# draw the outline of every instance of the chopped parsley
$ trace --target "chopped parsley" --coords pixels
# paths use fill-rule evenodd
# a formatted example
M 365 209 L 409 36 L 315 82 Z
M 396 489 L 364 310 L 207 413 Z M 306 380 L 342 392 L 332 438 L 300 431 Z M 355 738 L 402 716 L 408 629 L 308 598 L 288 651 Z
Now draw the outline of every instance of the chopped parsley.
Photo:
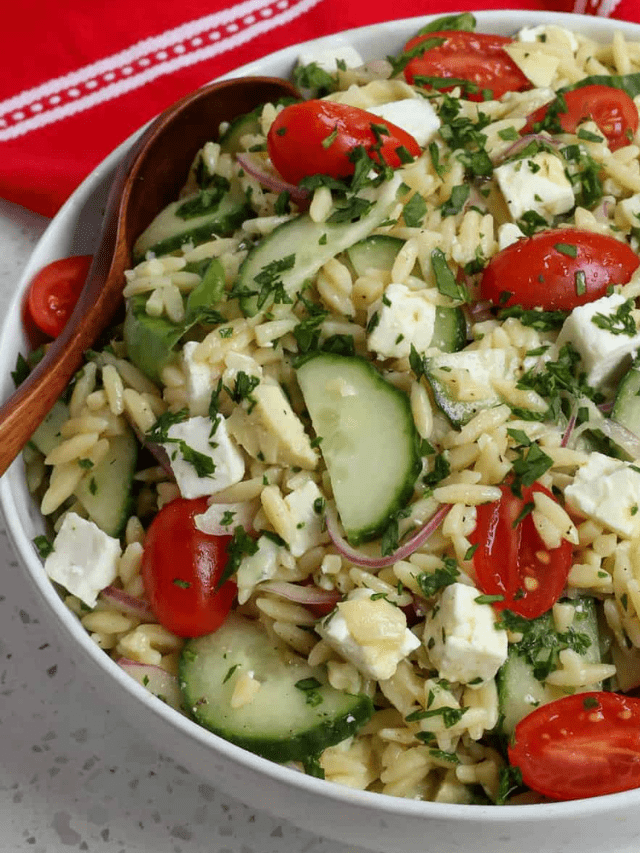
M 419 586 L 422 594 L 426 598 L 430 598 L 446 587 L 456 582 L 460 572 L 456 561 L 452 558 L 444 557 L 442 566 L 438 567 L 432 572 L 423 572 L 417 575 L 415 579 Z
M 634 307 L 634 301 L 630 299 L 620 305 L 613 314 L 607 314 L 597 313 L 592 316 L 591 322 L 598 327 L 609 332 L 614 335 L 625 335 L 631 337 L 637 333 L 637 329 L 635 321 L 631 314 Z

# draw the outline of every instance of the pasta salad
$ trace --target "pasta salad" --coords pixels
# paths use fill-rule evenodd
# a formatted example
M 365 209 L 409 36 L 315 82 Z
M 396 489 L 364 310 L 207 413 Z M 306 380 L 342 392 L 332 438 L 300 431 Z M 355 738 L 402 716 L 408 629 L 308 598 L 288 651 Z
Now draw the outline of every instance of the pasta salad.
M 640 136 L 640 45 L 617 36 L 605 46 L 556 26 L 529 27 L 510 39 L 476 32 L 473 15 L 431 21 L 394 57 L 366 62 L 350 48 L 302 60 L 294 75 L 305 100 L 265 105 L 229 124 L 198 153 L 181 194 L 140 235 L 124 289 L 126 317 L 87 361 L 25 450 L 27 477 L 54 534 L 38 540 L 46 571 L 94 641 L 149 690 L 209 730 L 262 756 L 351 787 L 426 801 L 504 804 L 592 796 L 640 786 L 640 701 L 628 694 L 640 685 L 640 311 Z

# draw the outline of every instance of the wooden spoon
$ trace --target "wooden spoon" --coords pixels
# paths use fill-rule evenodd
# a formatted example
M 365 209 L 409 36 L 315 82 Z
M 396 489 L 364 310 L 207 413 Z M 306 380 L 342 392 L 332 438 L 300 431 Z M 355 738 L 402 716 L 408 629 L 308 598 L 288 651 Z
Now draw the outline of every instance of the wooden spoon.
M 133 243 L 160 210 L 177 198 L 196 153 L 208 141 L 216 138 L 220 123 L 249 112 L 261 104 L 285 97 L 300 97 L 293 85 L 281 79 L 264 77 L 244 77 L 211 84 L 183 98 L 160 115 L 138 139 L 116 172 L 107 204 L 100 241 L 79 300 L 63 331 L 50 346 L 45 356 L 28 377 L 0 408 L 0 476 L 4 473 L 59 397 L 82 362 L 84 352 L 91 347 L 113 319 L 121 303 L 125 270 L 131 266 Z

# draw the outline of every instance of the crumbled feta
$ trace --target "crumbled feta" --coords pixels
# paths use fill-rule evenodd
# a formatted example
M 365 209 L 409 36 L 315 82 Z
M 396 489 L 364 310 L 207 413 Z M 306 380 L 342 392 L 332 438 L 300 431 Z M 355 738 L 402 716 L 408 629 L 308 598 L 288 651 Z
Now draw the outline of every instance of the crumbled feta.
M 48 576 L 89 607 L 94 608 L 99 592 L 115 580 L 121 551 L 119 542 L 102 531 L 94 522 L 84 519 L 75 513 L 67 512 L 53 543 L 53 550 L 46 558 L 44 567 Z
M 375 352 L 381 357 L 403 358 L 409 356 L 413 345 L 421 354 L 430 346 L 435 326 L 436 307 L 430 300 L 425 291 L 412 291 L 403 284 L 391 283 L 386 288 L 382 297 L 371 306 L 369 313 L 370 324 L 373 328 L 368 337 L 367 345 L 369 350 Z M 377 317 L 375 323 L 371 322 L 373 316 Z
M 182 366 L 186 381 L 186 389 L 189 412 L 192 416 L 205 416 L 208 412 L 212 392 L 216 384 L 218 376 L 207 362 L 195 359 L 195 352 L 199 344 L 194 341 L 189 341 L 184 344 L 181 358 Z
M 228 434 L 225 419 L 219 414 L 216 428 L 212 435 L 213 423 L 209 417 L 196 416 L 170 426 L 167 433 L 169 440 L 163 446 L 169 457 L 170 464 L 182 496 L 189 499 L 213 494 L 243 479 L 245 468 L 244 458 Z M 189 460 L 193 452 L 202 456 L 202 463 L 211 464 L 212 473 L 199 474 L 197 463 Z
M 257 540 L 258 549 L 255 553 L 242 558 L 236 574 L 236 579 L 238 590 L 238 603 L 242 605 L 249 599 L 253 591 L 258 584 L 274 577 L 279 564 L 280 552 L 285 549 L 268 536 L 262 535 Z
M 433 138 L 439 130 L 441 122 L 436 112 L 428 100 L 421 98 L 407 98 L 376 105 L 369 107 L 368 111 L 394 124 L 414 137 L 420 147 L 425 147 Z
M 432 662 L 438 669 L 441 677 L 453 682 L 465 683 L 471 687 L 479 686 L 493 678 L 507 657 L 508 644 L 506 631 L 496 628 L 496 615 L 490 604 L 480 604 L 476 600 L 480 594 L 476 588 L 462 583 L 455 583 L 448 586 L 442 591 L 438 604 L 427 618 L 424 634 L 424 642 Z
M 515 243 L 520 239 L 526 237 L 517 224 L 513 223 L 504 223 L 498 227 L 498 243 L 500 251 Z
M 382 681 L 390 678 L 394 675 L 399 662 L 420 646 L 420 641 L 406 625 L 406 618 L 402 610 L 382 597 L 374 597 L 373 590 L 361 588 L 352 591 L 317 627 L 318 632 L 330 646 L 368 678 Z
M 270 464 L 299 467 L 311 471 L 317 466 L 318 454 L 313 447 L 301 421 L 294 412 L 282 389 L 279 384 L 264 380 L 252 391 L 250 403 L 246 408 L 238 406 L 234 409 L 227 422 L 229 432 L 240 445 L 253 457 Z
M 575 203 L 572 186 L 564 171 L 561 160 L 553 154 L 544 152 L 531 157 L 507 162 L 495 169 L 494 173 L 513 220 L 518 221 L 526 211 L 533 211 L 549 222 L 557 215 L 571 210 Z
M 587 374 L 587 383 L 595 388 L 614 386 L 631 359 L 631 355 L 640 347 L 640 334 L 634 321 L 630 324 L 636 331 L 632 333 L 615 333 L 608 328 L 603 328 L 594 321 L 597 316 L 606 325 L 609 320 L 615 330 L 620 326 L 613 320 L 627 300 L 621 294 L 613 294 L 574 308 L 565 321 L 558 337 L 557 344 L 559 348 L 569 342 L 580 354 L 583 367 Z
M 310 480 L 303 485 L 296 488 L 283 498 L 279 488 L 275 486 L 267 486 L 262 490 L 261 499 L 265 514 L 277 533 L 288 544 L 291 554 L 295 557 L 300 557 L 311 548 L 328 541 L 323 521 L 324 496 L 315 483 Z
M 258 506 L 256 501 L 246 501 L 238 503 L 212 503 L 205 512 L 194 516 L 194 521 L 196 528 L 209 535 L 231 535 L 236 526 L 240 525 L 247 530 L 251 530 Z
M 579 468 L 572 483 L 565 487 L 565 498 L 568 506 L 585 516 L 592 518 L 623 538 L 630 539 L 640 537 L 640 471 L 630 463 L 595 452 L 590 454 L 587 463 Z
M 337 46 L 323 50 L 306 50 L 301 53 L 298 58 L 298 66 L 305 66 L 313 63 L 323 70 L 329 73 L 335 73 L 339 63 L 348 68 L 356 68 L 362 65 L 364 61 L 362 57 L 356 49 L 350 45 L 346 44 Z

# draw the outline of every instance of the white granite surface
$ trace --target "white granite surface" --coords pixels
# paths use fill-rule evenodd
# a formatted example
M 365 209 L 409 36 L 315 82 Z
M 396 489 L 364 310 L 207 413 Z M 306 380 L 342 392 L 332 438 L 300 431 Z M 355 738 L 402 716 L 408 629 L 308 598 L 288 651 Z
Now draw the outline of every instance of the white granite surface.
M 0 853 L 65 853 L 69 851 L 111 853 L 360 853 L 355 849 L 314 836 L 222 794 L 140 740 L 139 734 L 105 704 L 98 691 L 60 650 L 55 635 L 11 549 L 0 516 L 0 802 Z M 46 226 L 46 219 L 0 200 L 0 315 L 31 251 Z

